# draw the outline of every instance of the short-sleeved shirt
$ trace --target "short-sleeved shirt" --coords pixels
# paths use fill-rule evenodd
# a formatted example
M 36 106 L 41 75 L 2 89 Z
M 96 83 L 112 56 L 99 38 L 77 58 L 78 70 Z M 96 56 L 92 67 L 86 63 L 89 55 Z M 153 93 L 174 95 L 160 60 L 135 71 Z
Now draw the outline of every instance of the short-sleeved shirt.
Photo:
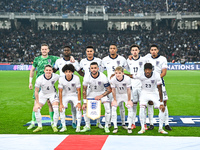
M 154 69 L 154 71 L 158 72 L 160 75 L 163 69 L 167 69 L 167 59 L 163 56 L 159 55 L 155 58 L 152 57 L 151 54 L 148 54 L 144 57 L 147 63 L 151 63 L 153 65 Z
M 123 79 L 120 81 L 115 77 L 117 76 L 112 77 L 110 82 L 111 84 L 111 88 L 116 88 L 116 94 L 127 94 L 127 88 L 131 88 L 131 81 L 130 77 L 129 77 L 125 75 L 123 75 Z
M 36 77 L 37 79 L 40 75 L 44 74 L 44 69 L 47 64 L 49 64 L 53 66 L 54 66 L 54 65 L 56 61 L 59 57 L 50 55 L 49 54 L 47 58 L 44 58 L 41 56 L 36 57 L 33 62 L 33 67 L 37 69 L 37 73 Z
M 35 87 L 41 88 L 40 92 L 44 94 L 48 94 L 55 93 L 56 91 L 56 89 L 54 85 L 59 78 L 59 75 L 57 74 L 52 73 L 52 75 L 50 79 L 47 79 L 45 76 L 45 74 L 43 74 L 36 79 Z
M 132 74 L 137 75 L 135 74 L 139 74 L 144 71 L 144 64 L 145 62 L 143 57 L 139 56 L 138 59 L 130 59 L 132 60 L 127 59 L 127 62 L 129 70 L 128 71 Z M 141 81 L 138 79 L 131 79 L 132 87 L 137 88 L 141 87 Z
M 162 83 L 162 81 L 159 73 L 154 71 L 152 72 L 152 76 L 149 78 L 146 77 L 144 73 L 138 74 L 140 75 L 133 76 L 133 78 L 136 78 L 141 80 L 142 84 L 142 92 L 152 93 L 157 92 L 158 92 L 157 85 L 161 85 Z
M 94 57 L 92 60 L 88 60 L 87 58 L 82 59 L 80 62 L 80 68 L 82 68 L 83 69 L 85 74 L 83 75 L 86 76 L 90 75 L 90 65 L 92 62 L 96 62 L 97 63 L 99 67 L 99 71 L 102 72 L 103 72 L 102 65 L 101 67 L 102 62 L 103 61 L 99 58 Z
M 126 59 L 122 56 L 118 55 L 117 54 L 116 58 L 112 58 L 110 55 L 105 57 L 102 59 L 102 67 L 106 70 L 107 70 L 108 79 L 110 82 L 110 77 L 113 73 L 114 75 L 115 69 L 116 67 L 120 66 L 126 69 L 127 69 L 128 66 L 127 63 Z
M 80 80 L 78 76 L 73 74 L 72 77 L 72 79 L 71 80 L 67 80 L 66 76 L 61 76 L 59 80 L 59 84 L 58 87 L 59 89 L 63 89 L 62 95 L 65 96 L 78 96 L 77 93 L 77 88 L 81 88 L 81 85 Z
M 90 88 L 90 92 L 92 93 L 103 94 L 101 93 L 105 92 L 105 88 L 109 86 L 110 86 L 110 85 L 106 76 L 106 75 L 101 72 L 98 72 L 98 76 L 95 78 L 90 74 L 89 76 L 85 76 L 83 82 L 83 86 L 89 86 Z
M 66 60 L 63 58 L 59 58 L 61 59 L 56 60 L 54 68 L 56 69 L 60 69 L 59 70 L 61 76 L 65 76 L 65 75 L 62 71 L 62 67 L 63 69 L 64 65 L 68 64 L 72 64 L 75 68 L 77 72 L 78 71 L 80 70 L 80 66 L 78 62 L 79 61 L 74 60 L 76 61 L 73 63 L 69 61 L 71 60 Z

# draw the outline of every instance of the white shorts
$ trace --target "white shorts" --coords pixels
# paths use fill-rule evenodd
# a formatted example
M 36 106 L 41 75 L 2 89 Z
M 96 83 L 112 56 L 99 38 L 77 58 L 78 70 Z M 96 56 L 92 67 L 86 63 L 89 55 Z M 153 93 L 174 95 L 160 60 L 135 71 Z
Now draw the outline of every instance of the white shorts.
M 117 106 L 119 106 L 119 103 L 124 102 L 125 102 L 126 107 L 127 105 L 128 99 L 128 95 L 126 94 L 116 94 Z M 113 98 L 113 100 L 114 100 L 114 99 Z
M 72 103 L 75 105 L 73 105 L 75 108 L 78 103 L 78 97 L 76 96 L 63 96 L 62 98 L 62 102 L 65 109 L 68 108 L 68 103 Z
M 142 91 L 140 97 L 140 105 L 144 105 L 147 106 L 148 101 L 153 101 L 154 105 L 154 108 L 159 108 L 160 105 L 159 96 L 158 92 L 151 93 L 145 92 Z
M 162 89 L 163 97 L 163 101 L 164 101 L 168 100 L 168 97 L 165 86 L 163 85 L 162 84 Z
M 51 104 L 55 102 L 59 102 L 59 100 L 58 96 L 56 92 L 55 93 L 47 94 L 46 94 L 39 92 L 39 103 L 43 104 L 44 105 L 49 98 Z
M 94 97 L 98 96 L 102 94 L 98 93 L 90 92 L 92 93 L 88 93 L 90 94 L 86 97 L 89 98 L 96 98 Z M 101 102 L 103 103 L 106 102 L 110 102 L 110 101 L 107 96 L 103 96 L 105 97 L 101 98 Z
M 134 103 L 139 102 L 140 92 L 141 94 L 141 88 L 135 88 L 133 87 L 131 91 L 131 98 L 133 102 Z

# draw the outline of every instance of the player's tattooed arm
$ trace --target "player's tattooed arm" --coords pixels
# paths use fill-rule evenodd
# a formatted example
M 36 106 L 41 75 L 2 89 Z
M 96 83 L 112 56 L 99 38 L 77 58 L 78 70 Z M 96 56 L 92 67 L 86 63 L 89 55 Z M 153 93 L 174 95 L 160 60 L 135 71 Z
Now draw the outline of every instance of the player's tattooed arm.
M 83 104 L 82 109 L 85 110 L 86 110 L 87 105 L 86 104 L 86 96 L 87 92 L 86 94 L 87 88 L 87 86 L 83 86 Z
M 108 86 L 107 88 L 106 86 L 106 91 L 102 94 L 104 98 L 105 95 L 106 96 L 112 92 L 112 90 L 110 86 Z

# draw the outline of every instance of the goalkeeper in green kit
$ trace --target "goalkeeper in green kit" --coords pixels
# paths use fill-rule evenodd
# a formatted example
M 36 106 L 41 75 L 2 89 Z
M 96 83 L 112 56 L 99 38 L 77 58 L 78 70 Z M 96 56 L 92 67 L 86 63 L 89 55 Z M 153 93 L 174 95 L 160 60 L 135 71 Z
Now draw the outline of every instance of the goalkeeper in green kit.
M 44 74 L 44 71 L 45 65 L 49 64 L 53 66 L 54 66 L 55 62 L 59 57 L 55 56 L 48 55 L 49 51 L 49 48 L 47 44 L 42 44 L 41 47 L 41 53 L 42 55 L 37 57 L 34 59 L 32 67 L 30 71 L 29 84 L 29 89 L 33 89 L 32 81 L 34 74 L 35 69 L 37 68 L 37 72 L 36 77 L 37 79 L 40 75 Z M 31 129 L 35 127 L 35 123 L 36 119 L 35 117 L 35 113 L 33 110 L 32 115 L 32 119 L 31 123 L 27 129 Z M 53 123 L 53 110 L 50 102 L 48 99 L 49 112 L 51 120 L 51 123 Z M 35 96 L 33 93 L 33 97 L 35 100 Z M 35 89 L 34 92 L 35 94 Z

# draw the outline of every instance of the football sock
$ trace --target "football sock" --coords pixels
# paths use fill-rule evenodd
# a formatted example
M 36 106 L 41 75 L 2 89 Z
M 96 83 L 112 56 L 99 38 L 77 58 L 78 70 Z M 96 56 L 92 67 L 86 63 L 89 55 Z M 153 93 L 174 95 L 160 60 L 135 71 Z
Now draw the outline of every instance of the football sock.
M 147 107 L 145 107 L 144 112 L 145 116 L 144 120 L 144 124 L 146 124 L 147 112 Z
M 145 115 L 145 108 L 146 110 L 145 106 L 140 106 L 139 117 L 140 119 L 141 129 L 144 129 L 144 119 L 146 118 Z
M 132 128 L 131 127 L 133 120 L 133 107 L 129 108 L 128 109 L 128 128 Z
M 148 114 L 150 125 L 153 125 L 153 118 L 154 112 L 153 105 L 148 105 Z
M 65 119 L 65 110 L 64 108 L 62 112 L 60 112 L 60 115 L 62 127 L 66 126 Z
M 71 107 L 72 119 L 72 123 L 76 123 L 76 106 L 75 108 L 73 103 L 71 103 Z
M 116 106 L 112 106 L 112 121 L 113 119 L 114 128 L 118 128 L 117 125 L 117 114 L 116 110 L 117 112 L 117 107 Z
M 58 127 L 57 126 L 59 116 L 58 105 L 53 105 L 52 108 L 53 106 L 54 116 L 53 114 L 54 126 Z
M 110 113 L 110 103 L 105 102 L 104 104 L 105 112 L 105 127 L 108 127 L 108 125 L 110 121 L 111 116 Z
M 160 131 L 163 127 L 163 123 L 164 119 L 165 115 L 164 117 L 165 113 L 166 112 L 162 112 L 159 108 L 159 129 Z
M 54 112 L 49 112 L 50 117 L 51 121 L 52 123 L 53 121 Z
M 78 108 L 76 108 L 77 114 L 76 113 L 77 121 L 77 126 L 80 126 L 82 117 L 82 115 L 81 111 L 78 110 Z
M 40 109 L 38 109 L 35 113 L 36 120 L 38 124 L 38 127 L 42 127 L 42 123 L 41 119 L 42 117 L 41 116 Z
M 87 117 L 86 110 L 83 110 L 83 114 L 86 126 L 86 127 L 90 128 L 90 118 Z
M 34 124 L 36 120 L 35 114 L 34 110 L 32 113 L 32 124 Z
M 120 114 L 122 123 L 122 125 L 125 125 L 125 112 L 124 103 L 122 101 L 119 105 L 120 110 Z
M 135 124 L 136 115 L 137 111 L 137 104 L 133 104 L 133 117 L 132 121 L 133 119 L 132 123 Z
M 164 120 L 165 126 L 168 125 L 169 125 L 169 115 L 167 106 L 165 106 L 165 111 Z

